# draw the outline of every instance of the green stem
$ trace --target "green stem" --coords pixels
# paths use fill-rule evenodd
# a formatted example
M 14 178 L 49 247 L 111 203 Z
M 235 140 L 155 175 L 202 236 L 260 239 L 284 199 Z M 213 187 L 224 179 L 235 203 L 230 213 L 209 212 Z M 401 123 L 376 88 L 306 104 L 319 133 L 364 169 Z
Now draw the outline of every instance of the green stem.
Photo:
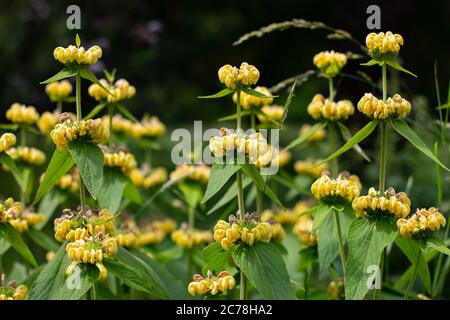
M 334 211 L 334 215 L 337 229 L 339 245 L 339 249 L 341 258 L 342 266 L 344 274 L 345 274 L 346 259 L 346 255 L 344 247 L 344 243 L 343 241 L 341 228 L 339 214 L 340 213 L 335 210 Z
M 26 145 L 26 127 L 25 125 L 21 125 L 20 128 L 20 146 L 25 147 Z M 25 207 L 26 205 L 26 198 L 25 191 L 22 187 L 18 187 L 20 188 L 20 200 Z
M 246 296 L 247 287 L 245 274 L 244 273 L 241 268 L 240 273 L 240 300 L 246 300 L 247 297 Z
M 330 154 L 334 153 L 336 150 L 336 137 L 335 124 L 330 122 L 328 126 L 329 130 L 329 138 Z M 331 160 L 331 174 L 333 177 L 337 177 L 339 172 L 337 158 L 335 158 Z
M 81 121 L 82 120 L 81 101 L 81 77 L 79 73 L 76 76 L 76 111 L 77 121 Z M 86 199 L 85 190 L 85 186 L 80 172 L 79 180 L 80 178 L 80 199 L 81 213 L 84 214 L 85 212 L 85 197 Z
M 108 106 L 109 120 L 109 125 L 110 135 L 109 142 L 109 146 L 110 150 L 112 148 L 113 140 L 113 136 L 112 131 L 113 133 L 112 127 L 114 112 L 114 105 L 109 104 Z
M 383 100 L 386 100 L 387 98 L 387 68 L 385 62 L 382 66 L 382 84 L 383 96 Z
M 442 253 L 439 253 L 438 259 L 436 265 L 436 266 L 433 277 L 432 292 L 432 298 L 434 298 L 438 296 L 440 292 L 440 288 L 439 282 L 438 282 L 441 276 L 443 260 L 444 256 Z M 443 239 L 444 243 L 447 240 L 450 227 L 449 228 L 450 224 L 448 221 L 447 223 Z
M 256 132 L 256 118 L 255 111 L 253 110 L 251 110 L 250 121 L 251 119 L 251 128 L 255 130 Z
M 116 278 L 116 292 L 117 296 L 119 299 L 123 298 L 123 289 L 121 280 L 118 278 Z
M 386 185 L 386 173 L 387 151 L 387 124 L 383 121 L 381 124 L 381 138 L 380 159 L 379 181 L 379 189 L 380 193 L 384 193 Z
M 94 283 L 94 284 L 91 289 L 91 300 L 97 300 L 97 283 Z
M 329 100 L 332 101 L 334 100 L 334 89 L 333 78 L 329 77 L 331 78 L 328 78 L 329 82 Z
M 240 220 L 243 219 L 245 213 L 244 200 L 243 190 L 242 183 L 242 174 L 241 170 L 238 170 L 236 173 L 236 177 L 238 192 L 238 217 Z
M 63 113 L 62 112 L 62 101 L 57 101 L 57 109 L 56 109 L 59 114 Z
M 405 300 L 410 298 L 409 297 L 410 293 L 412 289 L 417 276 L 418 270 L 418 268 L 422 254 L 421 250 L 419 250 L 417 259 L 415 265 L 414 264 L 413 274 L 410 281 L 405 293 L 404 298 Z
M 262 212 L 263 200 L 261 191 L 257 188 L 256 191 L 256 211 L 259 215 Z M 252 109 L 250 117 L 251 121 L 251 128 L 256 131 L 256 117 L 254 109 L 253 111 Z
M 304 300 L 306 300 L 308 299 L 309 281 L 309 274 L 308 269 L 305 269 L 304 274 Z
M 241 128 L 241 102 L 240 104 L 241 91 L 239 87 L 238 87 L 236 91 L 237 97 L 237 104 L 236 102 L 237 108 L 237 130 L 239 131 Z

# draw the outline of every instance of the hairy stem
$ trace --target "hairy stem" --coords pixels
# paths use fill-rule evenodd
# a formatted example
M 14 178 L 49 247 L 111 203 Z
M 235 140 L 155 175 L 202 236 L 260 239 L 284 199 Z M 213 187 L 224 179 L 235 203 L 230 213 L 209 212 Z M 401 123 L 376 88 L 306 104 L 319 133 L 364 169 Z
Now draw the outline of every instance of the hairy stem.
M 80 74 L 76 74 L 76 111 L 77 121 L 81 121 L 82 120 L 81 101 L 81 78 Z M 86 199 L 85 190 L 85 186 L 80 172 L 79 180 L 80 178 L 80 201 L 81 213 L 84 214 L 85 212 L 85 197 Z
M 329 100 L 332 101 L 334 100 L 334 95 L 335 95 L 334 91 L 334 87 L 333 78 L 328 78 L 329 84 Z
M 344 247 L 344 243 L 343 241 L 341 228 L 339 216 L 339 212 L 335 210 L 333 210 L 334 215 L 337 229 L 338 236 L 339 248 L 342 265 L 343 271 L 345 275 L 346 258 L 346 255 Z
M 330 122 L 328 126 L 329 130 L 329 138 L 330 154 L 334 153 L 336 150 L 336 135 L 335 124 Z M 331 160 L 331 166 L 330 171 L 331 169 L 331 175 L 336 178 L 338 175 L 339 171 L 337 158 L 335 158 Z
M 383 121 L 381 124 L 381 138 L 380 159 L 379 180 L 379 190 L 382 194 L 385 190 L 386 184 L 386 173 L 387 151 L 387 124 Z
M 409 296 L 412 289 L 417 276 L 418 270 L 418 268 L 422 254 L 421 250 L 419 250 L 417 259 L 415 265 L 414 264 L 413 274 L 407 288 L 405 292 L 404 299 L 409 299 Z
M 62 112 L 62 107 L 63 105 L 62 101 L 57 101 L 57 109 L 56 109 L 59 114 L 63 113 Z

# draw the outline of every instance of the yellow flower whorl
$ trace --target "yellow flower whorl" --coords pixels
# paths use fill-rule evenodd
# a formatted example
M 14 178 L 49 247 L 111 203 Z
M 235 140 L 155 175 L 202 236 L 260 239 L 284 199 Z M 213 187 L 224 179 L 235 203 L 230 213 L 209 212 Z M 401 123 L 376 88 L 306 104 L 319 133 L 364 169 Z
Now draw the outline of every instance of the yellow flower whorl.
M 116 102 L 132 98 L 136 94 L 136 90 L 134 86 L 130 85 L 128 81 L 124 79 L 119 79 L 112 84 L 109 84 L 107 80 L 103 79 L 98 80 L 111 94 L 110 94 L 97 84 L 92 84 L 88 89 L 89 95 L 98 101 L 102 100 L 106 100 L 108 102 Z
M 306 141 L 311 142 L 317 141 L 321 141 L 325 139 L 326 135 L 326 131 L 322 128 L 321 128 L 315 132 L 306 139 Z M 304 124 L 299 130 L 299 135 L 301 135 L 308 131 L 311 127 L 311 125 L 309 124 Z
M 296 161 L 294 165 L 294 169 L 298 174 L 302 174 L 309 175 L 316 178 L 321 176 L 324 171 L 328 170 L 328 166 L 326 162 L 322 163 L 321 164 L 322 160 L 320 159 L 314 160 L 309 159 L 305 160 L 300 160 Z
M 352 202 L 352 206 L 355 211 L 357 216 L 361 217 L 366 216 L 373 216 L 384 215 L 393 216 L 396 218 L 405 218 L 409 213 L 411 204 L 410 200 L 404 192 L 395 193 L 395 189 L 390 188 L 382 194 L 374 188 L 372 187 L 368 190 L 368 195 L 356 197 Z
M 10 133 L 4 133 L 0 138 L 0 152 L 7 151 L 13 146 L 16 144 L 16 137 L 14 134 Z
M 186 248 L 188 249 L 192 248 L 196 246 L 202 246 L 211 243 L 213 239 L 211 232 L 207 230 L 202 231 L 194 230 L 189 230 L 183 227 L 179 229 L 172 232 L 171 237 L 172 241 L 178 246 L 182 248 Z
M 202 276 L 196 273 L 193 277 L 193 282 L 190 282 L 188 286 L 188 292 L 193 296 L 197 294 L 200 295 L 204 295 L 208 294 L 211 295 L 215 295 L 219 293 L 224 293 L 235 288 L 236 282 L 234 278 L 226 271 L 222 271 L 214 278 L 210 272 L 208 272 L 208 276 L 206 279 Z
M 143 187 L 146 189 L 148 189 L 161 184 L 168 180 L 168 175 L 167 170 L 163 167 L 159 167 L 154 169 L 149 173 L 146 172 L 146 170 L 142 170 L 137 168 L 132 170 L 130 173 L 130 178 L 133 184 L 137 187 Z
M 259 79 L 260 75 L 259 71 L 256 67 L 245 62 L 240 65 L 240 68 L 235 67 L 228 64 L 221 67 L 218 71 L 218 75 L 220 82 L 226 85 L 230 89 L 236 89 L 238 85 L 249 86 L 256 84 Z
M 6 151 L 9 156 L 16 161 L 21 161 L 31 165 L 37 165 L 35 166 L 41 165 L 45 162 L 46 158 L 45 153 L 38 149 L 24 146 L 20 146 L 15 148 L 11 148 L 7 151 Z
M 311 247 L 315 246 L 317 243 L 317 235 L 313 234 L 313 218 L 309 215 L 304 215 L 300 217 L 299 217 L 293 228 L 293 232 L 297 237 L 300 242 L 306 246 Z
M 445 227 L 446 223 L 446 220 L 442 213 L 439 212 L 437 208 L 433 207 L 427 209 L 417 209 L 416 213 L 407 219 L 403 218 L 397 220 L 397 224 L 400 234 L 405 237 L 412 237 L 417 239 L 428 238 L 431 234 L 433 232 Z
M 13 103 L 10 108 L 6 112 L 6 118 L 14 123 L 31 125 L 37 122 L 39 118 L 39 115 L 34 106 L 26 106 L 23 104 L 17 103 Z
M 317 93 L 313 98 L 307 109 L 308 114 L 313 118 L 317 120 L 323 118 L 332 121 L 346 120 L 351 115 L 354 113 L 354 107 L 351 101 L 347 100 L 341 100 L 337 102 L 330 101 L 329 99 L 325 99 L 323 95 Z
M 404 44 L 404 40 L 400 34 L 394 34 L 389 31 L 385 33 L 383 32 L 377 33 L 369 33 L 366 37 L 366 45 L 372 58 L 379 61 L 382 60 L 391 60 L 397 56 L 400 50 L 400 46 Z
M 78 47 L 70 44 L 67 48 L 59 47 L 55 48 L 53 54 L 54 58 L 60 62 L 64 64 L 95 64 L 102 56 L 102 50 L 98 45 L 93 46 L 86 50 L 82 47 Z
M 57 81 L 49 83 L 46 85 L 45 90 L 46 93 L 49 97 L 51 101 L 62 101 L 70 95 L 72 91 L 72 87 L 71 83 L 67 80 L 63 80 L 61 81 Z
M 318 200 L 330 205 L 346 203 L 347 202 L 352 202 L 355 198 L 359 197 L 360 192 L 362 187 L 359 178 L 355 175 L 351 175 L 346 172 L 339 174 L 338 178 L 334 179 L 331 178 L 327 175 L 323 175 L 314 182 L 311 187 L 311 191 Z
M 383 120 L 391 118 L 398 118 L 405 117 L 411 110 L 411 103 L 397 94 L 392 97 L 390 97 L 385 101 L 379 99 L 370 93 L 366 93 L 360 100 L 358 103 L 358 110 L 367 116 L 374 119 Z
M 268 106 L 270 105 L 266 105 L 260 110 L 265 114 L 257 114 L 257 117 L 261 123 L 267 124 L 271 121 L 275 121 L 279 122 L 283 119 L 285 110 L 286 109 L 282 106 L 274 105 Z
M 241 107 L 246 110 L 248 110 L 254 108 L 260 108 L 264 106 L 269 105 L 273 102 L 273 98 L 271 97 L 271 93 L 267 87 L 259 86 L 258 86 L 254 88 L 254 90 L 268 96 L 268 98 L 261 98 L 242 92 L 240 94 L 240 99 Z M 237 100 L 237 93 L 233 93 L 233 100 L 236 104 Z
M 11 198 L 7 198 L 4 202 L 0 202 L 0 223 L 6 223 L 12 221 L 12 220 L 21 218 L 23 211 L 23 206 L 22 202 L 14 201 L 14 199 L 10 197 Z
M 320 70 L 325 77 L 331 78 L 336 76 L 347 63 L 347 59 L 346 55 L 342 53 L 337 52 L 333 51 L 324 51 L 319 53 L 314 56 L 313 61 L 314 65 Z
M 194 165 L 185 164 L 181 165 L 178 165 L 175 170 L 170 173 L 170 180 L 187 179 L 205 184 L 208 182 L 211 170 L 210 167 L 204 164 Z
M 285 232 L 282 225 L 278 220 L 277 218 L 278 214 L 276 216 L 272 211 L 268 210 L 264 210 L 261 215 L 261 222 L 265 222 L 269 223 L 271 230 L 271 239 L 279 242 L 283 240 L 285 237 Z
M 107 150 L 103 149 L 104 161 L 104 165 L 108 167 L 119 168 L 125 175 L 129 175 L 137 166 L 137 163 L 134 156 L 130 153 L 122 151 L 115 152 L 111 152 Z

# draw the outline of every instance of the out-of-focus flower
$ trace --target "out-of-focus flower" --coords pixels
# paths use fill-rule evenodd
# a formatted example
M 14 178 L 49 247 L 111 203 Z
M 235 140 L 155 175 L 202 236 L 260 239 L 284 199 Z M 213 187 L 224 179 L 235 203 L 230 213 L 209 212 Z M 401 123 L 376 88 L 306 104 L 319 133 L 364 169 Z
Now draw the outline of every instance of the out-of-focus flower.
M 194 165 L 184 164 L 182 165 L 178 165 L 175 170 L 170 173 L 170 180 L 181 180 L 186 179 L 203 183 L 207 183 L 209 179 L 211 168 L 204 164 Z
M 0 138 L 0 152 L 6 151 L 16 144 L 16 136 L 12 133 L 4 133 Z
M 258 112 L 257 116 L 260 121 L 265 124 L 269 123 L 272 121 L 280 122 L 283 118 L 284 116 L 285 108 L 281 106 L 273 105 L 271 106 L 267 105 L 261 108 L 261 111 L 265 114 L 259 114 Z
M 71 83 L 67 80 L 63 80 L 61 81 L 57 81 L 49 83 L 46 85 L 45 90 L 46 93 L 49 97 L 51 101 L 62 101 L 70 95 L 72 91 L 72 87 Z
M 13 103 L 6 113 L 6 118 L 14 123 L 30 125 L 35 123 L 39 120 L 39 115 L 34 106 L 26 106 L 23 104 L 17 103 Z
M 308 159 L 306 160 L 299 160 L 295 162 L 294 166 L 294 170 L 299 174 L 304 174 L 309 175 L 313 177 L 320 177 L 323 172 L 327 170 L 328 170 L 328 166 L 326 162 L 321 163 L 322 161 L 321 159 L 315 160 Z
M 11 148 L 7 151 L 6 151 L 9 156 L 13 159 L 18 162 L 23 162 L 30 165 L 34 165 L 38 166 L 43 164 L 45 162 L 46 158 L 45 153 L 38 149 L 30 147 L 22 146 L 17 146 L 19 147 Z
M 116 102 L 132 98 L 136 94 L 136 90 L 134 86 L 130 85 L 128 81 L 124 79 L 119 79 L 112 84 L 109 84 L 108 81 L 104 79 L 100 79 L 99 81 L 108 91 L 104 89 L 97 84 L 91 84 L 88 90 L 89 95 L 98 101 Z
M 326 131 L 322 128 L 321 128 L 315 132 L 305 140 L 309 142 L 317 141 L 321 141 L 325 139 L 326 135 Z M 308 131 L 311 127 L 311 125 L 309 124 L 304 124 L 299 130 L 299 135 L 301 135 Z
M 306 246 L 311 247 L 315 246 L 317 243 L 317 235 L 313 233 L 313 218 L 309 215 L 306 214 L 299 217 L 293 228 L 293 233 L 296 235 L 300 242 Z
M 337 102 L 334 102 L 328 99 L 326 99 L 320 94 L 316 94 L 313 98 L 312 102 L 308 106 L 307 111 L 313 118 L 317 120 L 322 118 L 327 120 L 334 121 L 345 120 L 354 113 L 354 107 L 351 101 L 347 100 L 341 100 Z
M 256 86 L 254 90 L 261 93 L 266 96 L 268 96 L 268 98 L 261 98 L 242 92 L 240 94 L 240 103 L 242 108 L 247 110 L 252 109 L 260 108 L 264 106 L 269 105 L 273 102 L 273 97 L 272 99 L 271 94 L 268 88 L 260 86 Z M 233 93 L 233 100 L 236 104 L 237 100 L 237 93 Z

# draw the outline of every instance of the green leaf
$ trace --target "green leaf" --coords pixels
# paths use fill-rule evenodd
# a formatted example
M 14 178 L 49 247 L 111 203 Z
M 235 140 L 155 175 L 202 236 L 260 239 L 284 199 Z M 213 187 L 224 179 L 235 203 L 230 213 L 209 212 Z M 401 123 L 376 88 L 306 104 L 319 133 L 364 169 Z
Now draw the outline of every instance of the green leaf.
M 136 123 L 140 122 L 139 121 L 124 105 L 120 104 L 116 104 L 115 106 L 116 106 L 120 113 L 130 120 Z
M 60 149 L 56 149 L 53 154 L 43 179 L 38 188 L 33 204 L 34 205 L 50 190 L 59 179 L 73 167 L 74 161 L 71 156 L 67 149 L 62 150 Z
M 368 281 L 373 275 L 371 268 L 380 264 L 381 255 L 385 247 L 392 243 L 397 236 L 397 227 L 395 221 L 389 219 L 369 220 L 369 218 L 360 218 L 353 221 L 349 228 L 348 237 L 348 256 L 345 273 L 346 284 L 345 293 L 346 300 L 362 300 L 369 290 Z
M 121 201 L 124 190 L 128 180 L 121 170 L 115 168 L 105 167 L 104 169 L 102 182 L 98 193 L 97 194 L 97 198 L 99 205 L 102 209 L 108 209 L 111 213 L 115 214 L 120 206 Z
M 120 247 L 114 259 L 110 259 L 104 260 L 104 264 L 107 269 L 126 284 L 131 287 L 149 294 L 156 297 L 163 298 L 168 298 L 168 293 L 161 278 L 157 275 L 151 267 L 122 247 Z
M 230 251 L 225 251 L 219 243 L 214 242 L 203 249 L 203 253 L 205 265 L 204 268 L 205 270 L 209 270 L 215 274 L 216 274 L 222 271 L 227 267 L 229 259 L 230 259 L 231 255 Z
M 433 238 L 428 239 L 427 243 L 427 247 L 434 249 L 442 253 L 450 256 L 450 250 L 441 239 L 436 237 L 431 237 Z
M 182 181 L 179 183 L 179 187 L 183 194 L 186 202 L 190 208 L 196 208 L 199 203 L 201 202 L 203 195 L 203 190 L 201 185 L 195 182 L 192 182 Z
M 243 92 L 247 93 L 246 94 L 260 98 L 274 98 L 278 96 L 271 96 L 273 95 L 268 96 L 249 87 L 248 87 L 244 89 L 243 88 Z
M 142 204 L 142 198 L 140 193 L 137 187 L 130 181 L 128 181 L 123 192 L 123 197 L 129 200 L 134 203 L 138 204 Z
M 88 67 L 81 67 L 79 71 L 79 75 L 83 78 L 99 86 L 109 94 L 113 96 L 113 95 L 97 78 L 91 71 Z
M 378 61 L 374 59 L 371 59 L 371 60 L 365 63 L 362 63 L 359 65 L 364 66 L 369 66 L 379 65 L 383 64 Z
M 234 113 L 234 114 L 220 118 L 218 120 L 219 122 L 228 121 L 232 120 L 237 119 L 237 113 Z M 241 117 L 244 117 L 249 115 L 252 113 L 249 111 L 242 111 L 240 114 Z
M 329 213 L 332 209 L 328 206 L 323 204 L 319 204 L 311 210 L 313 214 L 314 219 L 313 220 L 313 229 L 314 231 L 319 230 L 320 226 L 324 220 L 329 214 Z
M 55 188 L 47 192 L 46 192 L 39 204 L 37 212 L 38 212 L 44 215 L 44 221 L 40 224 L 34 226 L 35 229 L 40 230 L 42 229 L 53 215 L 58 206 L 64 203 L 68 199 L 69 195 L 65 192 L 56 188 Z
M 285 149 L 288 150 L 301 145 L 302 144 L 310 137 L 319 130 L 325 127 L 328 124 L 325 122 L 321 123 L 317 123 L 312 126 L 306 131 L 304 132 L 298 137 L 289 144 Z
M 39 83 L 42 84 L 47 84 L 49 83 L 58 81 L 75 76 L 78 74 L 78 70 L 75 68 L 73 68 L 65 67 L 55 75 L 46 80 L 42 82 Z
M 335 158 L 336 158 L 344 153 L 350 149 L 355 145 L 361 142 L 362 141 L 374 131 L 378 124 L 377 120 L 373 120 L 370 122 L 356 133 L 353 137 L 349 140 L 339 149 L 331 155 L 325 160 L 321 162 L 321 163 L 330 161 Z
M 19 125 L 17 124 L 0 124 L 0 129 L 3 130 L 7 130 L 16 131 L 18 129 Z
M 215 212 L 222 207 L 237 197 L 238 190 L 237 187 L 237 182 L 235 181 L 227 190 L 223 195 L 214 205 L 207 213 L 207 215 L 209 215 Z M 245 176 L 244 177 L 242 182 L 242 186 L 244 190 L 245 189 L 249 186 L 252 181 L 251 179 Z
M 250 177 L 256 185 L 256 186 L 260 191 L 264 193 L 271 199 L 279 206 L 284 209 L 284 206 L 278 198 L 273 192 L 268 185 L 266 180 L 260 174 L 258 169 L 254 165 L 250 164 L 245 164 L 242 168 L 243 173 Z
M 94 117 L 106 107 L 108 105 L 105 103 L 101 103 L 99 104 L 93 108 L 89 114 L 83 118 L 83 120 L 87 120 L 92 118 Z
M 54 239 L 50 237 L 45 233 L 40 231 L 33 228 L 30 228 L 27 233 L 27 234 L 31 239 L 34 242 L 42 248 L 48 251 L 52 251 L 55 252 L 59 249 L 59 245 Z
M 398 236 L 395 241 L 395 243 L 406 256 L 412 265 L 413 266 L 416 264 L 418 255 L 421 250 L 416 240 L 411 239 L 400 236 Z M 418 274 L 422 281 L 427 291 L 430 292 L 431 290 L 431 284 L 430 273 L 428 265 L 425 259 L 421 258 L 419 263 L 418 270 Z
M 348 141 L 350 140 L 352 136 L 349 130 L 345 125 L 340 122 L 337 122 L 339 130 L 340 130 L 342 137 L 346 140 L 344 141 Z M 354 150 L 364 158 L 367 162 L 371 162 L 370 158 L 367 156 L 363 150 L 359 145 L 360 144 L 355 144 L 353 147 Z
M 295 80 L 291 87 L 289 91 L 289 93 L 284 105 L 284 109 L 283 116 L 279 124 L 279 127 L 278 127 L 280 130 L 285 121 L 286 120 L 290 105 L 294 96 L 295 89 L 297 85 L 297 80 Z
M 81 43 L 80 37 L 79 36 L 77 32 L 75 39 L 75 42 L 77 47 L 80 47 Z
M 335 220 L 335 215 L 340 213 L 337 213 L 333 210 L 326 215 L 323 219 L 318 229 L 318 253 L 320 273 L 324 274 L 339 254 L 339 250 L 338 233 L 337 226 Z
M 10 243 L 1 237 L 0 238 L 0 255 L 2 255 L 8 251 L 10 249 L 11 245 Z
M 64 258 L 66 257 L 66 243 L 63 243 L 59 248 L 52 260 L 45 266 L 39 275 L 33 283 L 30 289 L 28 297 L 29 300 L 47 300 L 52 287 L 54 281 L 57 276 L 59 270 Z
M 408 74 L 416 78 L 417 78 L 417 75 L 407 70 L 400 65 L 396 62 L 392 60 L 388 61 L 386 61 L 386 64 L 392 67 L 397 70 Z
M 207 99 L 220 98 L 228 95 L 234 92 L 234 90 L 227 88 L 226 88 L 215 94 L 206 96 L 200 96 L 197 98 L 203 99 Z
M 300 259 L 297 268 L 297 272 L 301 272 L 308 269 L 312 267 L 316 261 L 317 261 L 318 257 L 317 249 L 314 247 L 307 247 L 300 250 Z
M 68 142 L 68 147 L 67 147 L 73 160 L 74 160 L 80 172 L 83 181 L 87 189 L 95 200 L 97 193 L 100 188 L 103 177 L 103 168 L 104 158 L 103 153 L 98 146 L 90 142 L 82 140 Z
M 448 171 L 450 171 L 450 169 L 443 164 L 441 162 L 428 147 L 424 141 L 414 132 L 414 130 L 409 127 L 407 123 L 403 120 L 397 119 L 399 120 L 392 120 L 391 123 L 394 129 L 402 136 L 408 140 L 411 144 L 428 157 L 443 168 Z
M 224 164 L 214 163 L 211 168 L 211 171 L 206 191 L 202 200 L 202 204 L 206 202 L 218 192 L 219 192 L 226 183 L 238 170 L 242 168 L 242 164 Z
M 252 246 L 240 245 L 232 251 L 232 257 L 237 266 L 242 270 L 252 285 L 260 292 L 264 299 L 283 300 L 295 300 L 296 298 L 293 289 L 291 285 L 286 266 L 277 248 L 270 243 L 258 242 Z
M 34 267 L 38 268 L 38 265 L 32 253 L 25 243 L 20 233 L 9 223 L 0 223 L 0 236 L 10 243 L 12 247 L 30 263 Z
M 27 182 L 25 178 L 21 172 L 19 170 L 16 165 L 14 161 L 9 155 L 4 152 L 0 152 L 0 162 L 4 163 L 9 169 L 11 172 L 14 178 L 19 185 L 21 189 L 22 190 L 26 190 L 27 186 Z

